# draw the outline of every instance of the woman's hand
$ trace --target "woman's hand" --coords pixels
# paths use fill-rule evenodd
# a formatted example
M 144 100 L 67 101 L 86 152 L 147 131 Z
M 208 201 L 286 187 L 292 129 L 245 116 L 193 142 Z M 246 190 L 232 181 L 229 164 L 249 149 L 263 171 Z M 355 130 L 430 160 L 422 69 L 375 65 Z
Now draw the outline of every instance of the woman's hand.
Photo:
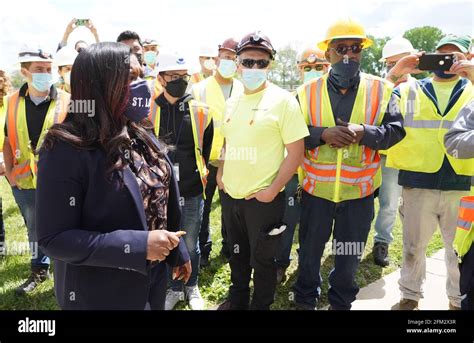
M 171 232 L 164 230 L 154 230 L 149 232 L 147 244 L 147 259 L 151 261 L 161 261 L 165 260 L 172 250 L 178 246 L 180 239 L 179 240 L 180 235 L 175 232 Z
M 189 261 L 184 264 L 184 265 L 176 267 L 173 268 L 172 275 L 172 279 L 175 280 L 181 280 L 186 284 L 191 276 L 192 270 L 191 262 Z

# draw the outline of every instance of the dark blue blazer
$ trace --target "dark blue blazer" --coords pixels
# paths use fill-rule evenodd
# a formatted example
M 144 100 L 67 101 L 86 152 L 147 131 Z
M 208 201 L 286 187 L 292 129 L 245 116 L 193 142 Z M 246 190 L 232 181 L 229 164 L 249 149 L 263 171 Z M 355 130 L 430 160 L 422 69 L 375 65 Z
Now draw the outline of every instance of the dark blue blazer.
M 36 202 L 36 225 L 39 245 L 43 252 L 54 260 L 55 293 L 60 307 L 64 309 L 127 309 L 143 310 L 148 301 L 154 309 L 163 309 L 167 280 L 167 265 L 172 267 L 182 265 L 190 260 L 183 238 L 177 248 L 173 250 L 164 262 L 151 264 L 146 258 L 148 232 L 142 198 L 135 176 L 128 166 L 110 180 L 106 180 L 105 163 L 105 153 L 99 149 L 91 150 L 78 149 L 67 143 L 58 141 L 50 151 L 42 150 L 39 157 Z M 179 192 L 177 182 L 173 173 L 170 185 L 170 194 L 168 206 L 168 231 L 178 231 L 180 220 Z M 156 144 L 161 144 L 154 138 Z

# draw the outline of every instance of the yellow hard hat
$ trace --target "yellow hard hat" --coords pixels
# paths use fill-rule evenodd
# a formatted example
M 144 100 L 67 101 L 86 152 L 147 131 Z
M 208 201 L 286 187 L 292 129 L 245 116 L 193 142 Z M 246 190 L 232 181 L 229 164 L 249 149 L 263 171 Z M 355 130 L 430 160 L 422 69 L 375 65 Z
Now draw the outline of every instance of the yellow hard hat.
M 352 19 L 348 18 L 349 19 L 341 19 L 332 24 L 329 28 L 327 32 L 325 40 L 317 44 L 318 48 L 324 51 L 327 51 L 330 42 L 335 39 L 348 39 L 346 38 L 362 39 L 364 48 L 367 48 L 373 44 L 372 40 L 368 38 L 362 25 Z

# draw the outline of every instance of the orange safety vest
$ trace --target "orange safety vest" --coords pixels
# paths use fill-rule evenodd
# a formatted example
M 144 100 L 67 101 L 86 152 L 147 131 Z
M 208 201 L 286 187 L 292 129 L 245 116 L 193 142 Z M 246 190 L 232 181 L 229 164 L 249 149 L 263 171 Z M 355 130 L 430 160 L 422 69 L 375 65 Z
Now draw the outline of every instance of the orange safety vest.
M 7 103 L 6 107 L 7 115 L 7 134 L 13 157 L 13 166 L 11 175 L 20 189 L 36 189 L 36 184 L 37 166 L 38 156 L 31 146 L 26 119 L 26 114 L 25 99 L 19 95 L 19 90 L 7 97 Z M 69 101 L 69 94 L 58 89 L 58 98 L 51 101 L 43 126 L 36 150 L 39 150 L 49 127 L 54 124 L 63 122 L 67 114 L 67 108 Z

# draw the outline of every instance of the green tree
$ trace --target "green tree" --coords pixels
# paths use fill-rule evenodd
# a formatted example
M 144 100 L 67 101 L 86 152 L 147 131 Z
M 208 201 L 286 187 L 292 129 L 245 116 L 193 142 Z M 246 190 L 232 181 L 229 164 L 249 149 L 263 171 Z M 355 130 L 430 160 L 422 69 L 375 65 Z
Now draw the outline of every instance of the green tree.
M 17 71 L 13 71 L 10 75 L 10 79 L 11 85 L 13 89 L 18 89 L 25 83 L 25 79 L 21 73 L 19 72 L 21 71 L 15 70 Z
M 430 52 L 434 52 L 437 44 L 445 35 L 439 28 L 428 26 L 418 27 L 409 30 L 405 32 L 403 36 L 411 42 L 415 49 L 429 53 Z
M 378 76 L 380 76 L 382 72 L 383 67 L 383 63 L 379 62 L 382 56 L 382 50 L 385 44 L 391 37 L 377 38 L 369 35 L 368 37 L 373 40 L 373 45 L 368 48 L 364 50 L 363 55 L 361 62 L 361 70 L 366 73 Z
M 300 84 L 300 80 L 299 71 L 297 67 L 297 56 L 298 52 L 293 48 L 289 44 L 287 46 L 277 52 L 276 58 L 269 73 L 269 79 L 274 83 L 285 89 L 292 90 L 296 88 Z

